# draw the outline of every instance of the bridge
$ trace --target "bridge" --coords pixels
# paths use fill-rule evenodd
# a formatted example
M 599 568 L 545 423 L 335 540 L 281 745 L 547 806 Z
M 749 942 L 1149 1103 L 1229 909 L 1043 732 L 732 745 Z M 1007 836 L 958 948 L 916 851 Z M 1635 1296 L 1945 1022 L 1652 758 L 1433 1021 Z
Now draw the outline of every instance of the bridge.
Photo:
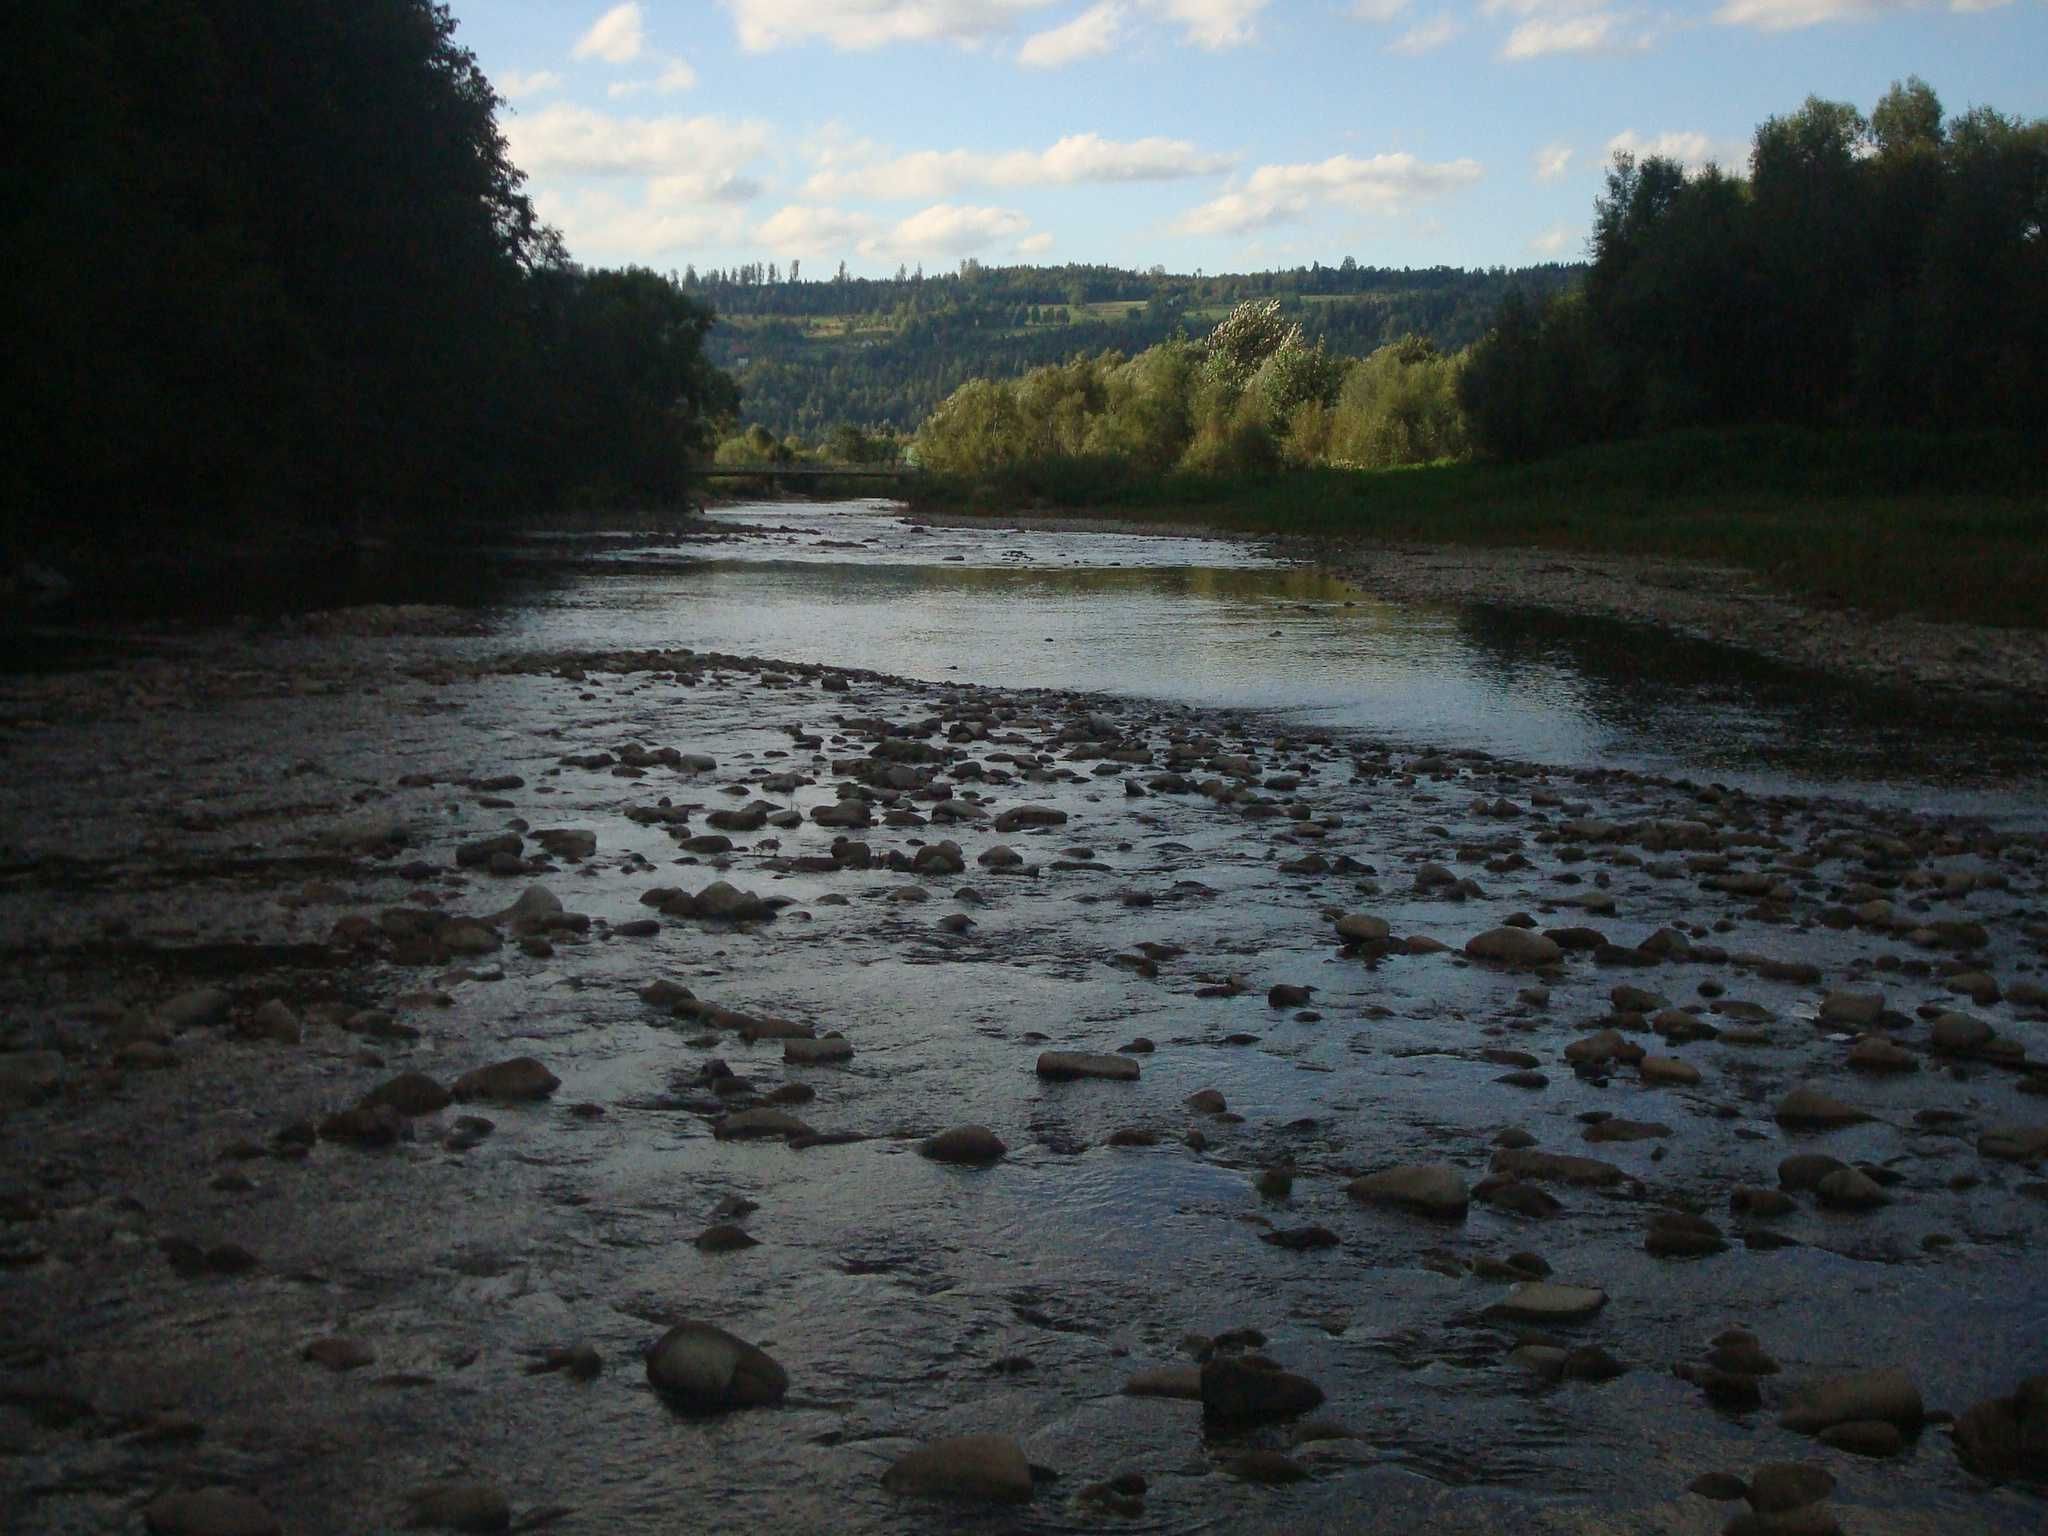
M 920 477 L 925 473 L 920 467 L 909 465 L 844 465 L 754 464 L 750 465 L 705 465 L 692 467 L 689 473 L 692 478 L 711 479 L 771 479 L 781 481 L 880 481 L 899 482 Z

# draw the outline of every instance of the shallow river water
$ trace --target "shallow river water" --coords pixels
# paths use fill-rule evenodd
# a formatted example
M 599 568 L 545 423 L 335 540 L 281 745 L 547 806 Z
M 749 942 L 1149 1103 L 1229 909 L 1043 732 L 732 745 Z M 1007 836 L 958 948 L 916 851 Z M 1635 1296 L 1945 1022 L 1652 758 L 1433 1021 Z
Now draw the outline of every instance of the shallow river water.
M 2044 800 L 2039 723 L 1928 708 L 1880 690 L 1828 680 L 1738 651 L 1630 624 L 1494 606 L 1432 606 L 1378 602 L 1320 568 L 1277 560 L 1236 541 L 1149 535 L 915 526 L 889 502 L 739 505 L 712 512 L 709 523 L 736 535 L 725 542 L 593 552 L 587 577 L 547 588 L 517 622 L 536 644 L 671 644 L 865 668 L 929 681 L 1066 689 L 1261 712 L 1281 721 L 1365 732 L 1388 741 L 1480 750 L 1558 765 L 1596 762 L 1800 793 L 1843 790 L 1886 803 L 2028 818 Z
M 1967 1469 L 1938 1421 L 1883 1459 L 1836 1450 L 1778 1423 L 1801 1383 L 1857 1367 L 1904 1366 L 1937 1416 L 2048 1368 L 2043 1158 L 1989 1132 L 2042 1127 L 2048 850 L 2023 815 L 1986 825 L 1904 813 L 1954 791 L 1887 764 L 1883 722 L 1841 723 L 1832 801 L 1791 798 L 1782 740 L 1810 716 L 1796 682 L 1704 650 L 1680 666 L 1632 641 L 1592 666 L 1584 631 L 1484 615 L 1397 612 L 1229 545 L 912 531 L 882 508 L 726 512 L 753 533 L 671 550 L 585 540 L 467 634 L 184 636 L 89 672 L 0 678 L 0 1048 L 55 1053 L 57 1077 L 0 1118 L 0 1528 L 132 1532 L 165 1488 L 229 1485 L 308 1536 L 400 1528 L 413 1488 L 450 1477 L 495 1484 L 523 1530 L 1718 1532 L 1738 1508 L 1687 1491 L 1699 1474 L 1813 1460 L 1852 1533 L 2035 1532 L 2048 1505 Z M 1242 1432 L 1206 1426 L 1201 1403 L 1126 1395 L 1126 1382 L 1243 1328 L 1325 1394 L 1314 1414 Z M 438 1080 L 528 1054 L 562 1080 L 546 1102 L 454 1104 L 386 1148 L 277 1142 L 408 1069 Z M 1475 1189 L 1520 1140 L 1608 1164 L 1598 1186 L 1538 1179 L 1559 1204 L 1547 1217 L 1477 1198 L 1450 1221 L 1353 1199 L 1350 1180 L 1393 1164 L 1447 1164 Z M 790 1374 L 783 1406 L 694 1418 L 650 1391 L 641 1351 L 685 1317 L 762 1344 Z M 918 1442 L 979 1431 L 1013 1435 L 1047 1476 L 1029 1504 L 997 1511 L 888 1493 L 881 1472 Z M 1524 1253 L 1607 1304 L 1550 1336 L 1611 1354 L 1618 1377 L 1556 1381 L 1510 1358 L 1531 1328 L 1496 1311 Z M 421 920 L 499 914 L 536 883 L 589 921 L 473 957 L 402 939 Z M 1769 1219 L 1730 1206 L 1808 1150 L 1863 1166 L 1887 1203 L 1849 1210 L 1802 1191 Z M 661 978 L 724 1008 L 845 1034 L 845 1064 L 789 1063 L 780 1042 L 641 998 Z M 1677 1373 L 1739 1325 L 1779 1362 L 1751 1406 L 1717 1406 Z M 828 1145 L 719 1139 L 719 1115 L 787 1089 Z M 1572 945 L 1538 973 L 1466 958 L 1465 941 L 1516 916 Z M 710 923 L 642 900 L 722 880 L 779 904 L 773 921 Z M 1831 992 L 1863 997 L 1915 1070 L 1856 1073 Z M 1616 1060 L 1575 1071 L 1565 1045 L 1607 1025 L 1698 1075 L 1657 1081 Z M 973 1122 L 1009 1146 L 994 1168 L 944 1167 L 917 1154 L 924 1135 Z M 1052 1082 L 1033 1070 L 1042 1050 L 1121 1051 L 1137 1080 Z M 1712 1221 L 1727 1246 L 1690 1260 L 1652 1255 L 1645 1231 L 1674 1212 Z M 1778 1107 L 1810 1083 L 1867 1117 L 1828 1131 L 1785 1124 Z M 253 1269 L 192 1275 L 166 1264 L 164 1242 L 243 1245 Z M 1960 1008 L 1996 1032 L 1993 1047 L 1937 1054 L 1929 1021 Z M 694 1243 L 734 1198 L 756 1247 L 712 1253 Z M 1248 1449 L 1284 1451 L 1303 1480 L 1269 1488 L 1242 1476 Z M 523 833 L 517 872 L 461 861 L 468 842 Z M 304 1023 L 299 1041 L 257 1038 L 256 1010 L 278 998 Z M 577 1343 L 604 1362 L 590 1382 L 532 1368 Z M 1395 942 L 1344 947 L 1334 918 L 1377 914 Z M 375 1357 L 343 1373 L 302 1358 L 333 1336 Z M 1127 1472 L 1147 1482 L 1139 1509 L 1084 1490 Z M 595 848 L 545 856 L 539 832 L 587 830 Z M 839 831 L 815 818 L 861 798 L 873 824 Z M 225 993 L 202 1018 L 166 1006 L 196 985 Z M 901 868 L 948 839 L 965 867 Z M 618 771 L 634 745 L 688 756 Z M 1053 825 L 996 830 L 1022 804 Z M 745 1089 L 720 1103 L 715 1058 Z

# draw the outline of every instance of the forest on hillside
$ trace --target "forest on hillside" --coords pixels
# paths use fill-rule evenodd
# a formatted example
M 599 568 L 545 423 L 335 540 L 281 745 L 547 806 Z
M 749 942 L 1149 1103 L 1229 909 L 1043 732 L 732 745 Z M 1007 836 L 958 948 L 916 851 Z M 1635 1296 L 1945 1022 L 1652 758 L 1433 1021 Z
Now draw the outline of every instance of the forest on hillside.
M 1464 457 L 1526 459 L 1574 446 L 1656 433 L 1757 426 L 1951 434 L 2035 432 L 2048 377 L 2048 120 L 2023 121 L 1982 106 L 1949 118 L 1926 82 L 1896 82 L 1871 113 L 1816 98 L 1757 127 L 1748 175 L 1617 153 L 1595 205 L 1591 259 L 1582 279 L 1549 288 L 1506 279 L 1481 334 L 1456 351 L 1428 333 L 1407 334 L 1358 359 L 1312 323 L 1325 307 L 1275 297 L 1246 300 L 1205 336 L 1178 335 L 1136 351 L 1099 351 L 1009 377 L 993 372 L 953 390 L 920 428 L 914 452 L 924 466 L 958 477 L 1010 473 L 1035 465 L 1093 463 L 1102 477 L 1188 472 L 1239 476 L 1287 466 L 1378 468 Z
M 903 271 L 884 279 L 814 274 L 795 261 L 786 272 L 774 263 L 680 274 L 681 287 L 713 308 L 720 319 L 705 342 L 710 360 L 735 376 L 743 395 L 742 416 L 772 436 L 815 444 L 837 425 L 910 433 L 947 396 L 971 378 L 1016 378 L 1032 369 L 1111 349 L 1131 354 L 1180 336 L 1200 341 L 1240 302 L 1271 301 L 1288 321 L 1339 356 L 1362 357 L 1406 335 L 1421 336 L 1448 353 L 1484 336 L 1507 293 L 1518 292 L 1540 299 L 1566 292 L 1584 277 L 1583 265 L 1549 264 L 1521 269 L 1374 269 L 1347 257 L 1342 263 L 1257 273 L 1192 275 L 1081 265 L 991 267 L 969 260 L 952 272 Z

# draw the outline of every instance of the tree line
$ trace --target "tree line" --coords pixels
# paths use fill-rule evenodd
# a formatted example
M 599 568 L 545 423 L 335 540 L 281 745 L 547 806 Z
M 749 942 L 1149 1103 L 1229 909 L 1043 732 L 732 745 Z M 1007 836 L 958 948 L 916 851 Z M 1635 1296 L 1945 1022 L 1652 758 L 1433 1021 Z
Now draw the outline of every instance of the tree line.
M 1947 118 L 1933 88 L 1913 77 L 1893 85 L 1867 118 L 1851 104 L 1816 99 L 1757 128 L 1746 179 L 1713 165 L 1692 173 L 1670 158 L 1616 155 L 1596 203 L 1590 267 L 1581 289 L 1544 299 L 1512 297 L 1468 360 L 1460 389 L 1475 446 L 1493 456 L 1523 459 L 1575 444 L 1688 428 L 1761 423 L 1953 432 L 2038 431 L 2048 358 L 2048 120 L 2023 121 L 1984 106 Z
M 1241 303 L 1200 342 L 1177 336 L 1130 357 L 1112 350 L 1033 370 L 1016 380 L 976 379 L 952 393 L 920 428 L 913 450 L 920 465 L 941 474 L 967 476 L 1056 461 L 1097 460 L 1157 475 L 1177 471 L 1234 475 L 1292 465 L 1331 464 L 1376 468 L 1460 456 L 1467 450 L 1465 424 L 1456 395 L 1463 357 L 1443 355 L 1427 338 L 1410 335 L 1361 359 L 1343 357 L 1289 318 L 1277 299 Z
M 1618 152 L 1595 204 L 1589 266 L 1538 270 L 1504 285 L 1482 327 L 1411 326 L 1405 335 L 1339 329 L 1346 304 L 1303 305 L 1298 294 L 1244 301 L 1206 337 L 1177 335 L 1135 353 L 1108 347 L 1004 377 L 975 378 L 956 388 L 919 428 L 914 453 L 931 468 L 962 475 L 1085 459 L 1148 472 L 1241 473 L 1279 465 L 1383 467 L 1464 456 L 1527 460 L 1569 446 L 1667 432 L 1758 424 L 1947 433 L 2036 431 L 2048 374 L 2048 121 L 2026 122 L 1982 106 L 1948 119 L 1931 87 L 1916 78 L 1892 86 L 1867 119 L 1851 105 L 1816 99 L 1757 128 L 1747 176 Z
M 495 121 L 500 102 L 442 5 L 413 0 L 139 0 L 23 0 L 11 10 L 0 76 L 0 115 L 11 150 L 0 176 L 7 359 L 0 367 L 11 448 L 0 468 L 9 534 L 31 542 L 161 528 L 226 538 L 281 529 L 432 528 L 453 516 L 570 504 L 673 501 L 737 394 L 703 352 L 711 310 L 653 271 L 580 269 L 536 216 Z
M 721 319 L 706 341 L 709 356 L 739 379 L 748 420 L 780 438 L 816 442 L 838 424 L 912 432 L 948 394 L 976 377 L 1005 378 L 1112 349 L 1130 354 L 1179 336 L 1200 340 L 1235 304 L 1270 297 L 1306 335 L 1342 355 L 1360 357 L 1412 333 L 1451 353 L 1484 335 L 1510 290 L 1542 297 L 1565 291 L 1584 275 L 1581 266 L 1552 264 L 1522 269 L 1376 269 L 1347 260 L 1264 273 L 1191 275 L 1080 265 L 991 267 L 966 261 L 957 272 L 884 278 L 769 279 L 773 263 L 680 276 L 683 288 L 715 307 Z

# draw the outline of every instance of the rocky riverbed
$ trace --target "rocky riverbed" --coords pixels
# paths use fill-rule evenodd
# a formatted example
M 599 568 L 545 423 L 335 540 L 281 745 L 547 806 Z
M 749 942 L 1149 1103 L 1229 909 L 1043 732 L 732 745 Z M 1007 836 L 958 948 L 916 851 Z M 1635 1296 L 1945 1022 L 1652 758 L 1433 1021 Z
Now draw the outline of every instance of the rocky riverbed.
M 920 1530 L 2036 1531 L 2045 1512 L 2048 1108 L 2048 844 L 2040 834 L 1611 772 L 1415 750 L 1188 707 L 942 685 L 690 651 L 512 653 L 468 620 L 416 610 L 130 644 L 97 666 L 0 679 L 0 1139 L 0 1521 L 9 1531 L 354 1532 L 394 1528 Z

